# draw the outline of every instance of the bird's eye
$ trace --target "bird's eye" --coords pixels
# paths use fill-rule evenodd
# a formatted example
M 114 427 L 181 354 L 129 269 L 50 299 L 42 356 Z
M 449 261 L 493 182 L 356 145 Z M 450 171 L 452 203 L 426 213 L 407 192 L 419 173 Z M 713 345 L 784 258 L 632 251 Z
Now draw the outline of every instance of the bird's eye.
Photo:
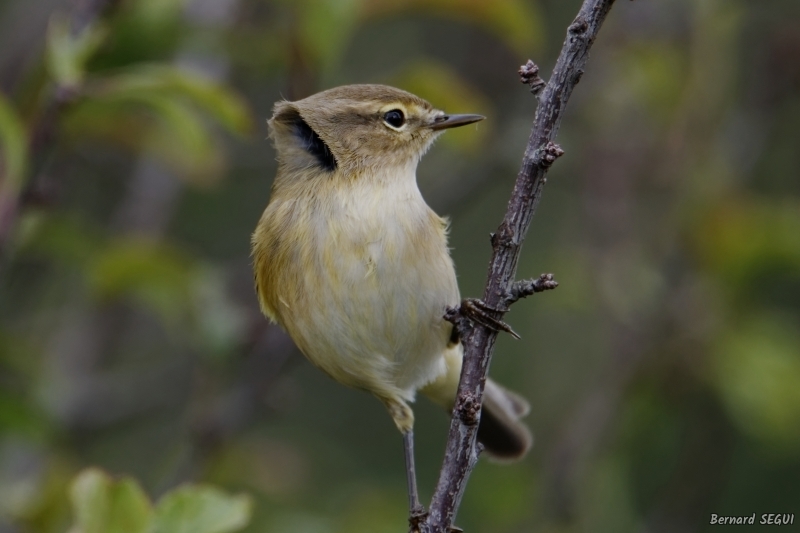
M 404 124 L 405 120 L 404 114 L 401 110 L 397 109 L 393 109 L 385 113 L 383 117 L 385 123 L 394 128 L 400 128 Z

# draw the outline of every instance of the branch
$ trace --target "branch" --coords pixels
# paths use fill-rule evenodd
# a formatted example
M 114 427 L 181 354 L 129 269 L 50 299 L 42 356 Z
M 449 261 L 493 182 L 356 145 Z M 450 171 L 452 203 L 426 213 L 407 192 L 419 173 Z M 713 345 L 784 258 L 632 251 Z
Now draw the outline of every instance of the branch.
M 520 69 L 521 81 L 530 85 L 533 93 L 539 95 L 539 104 L 523 160 L 503 222 L 491 239 L 493 250 L 482 306 L 493 310 L 493 319 L 500 322 L 509 305 L 521 297 L 556 286 L 550 275 L 528 282 L 514 282 L 521 246 L 541 197 L 547 171 L 551 165 L 563 152 L 553 141 L 557 135 L 565 107 L 574 88 L 582 76 L 589 51 L 614 0 L 585 0 L 575 20 L 570 26 L 551 78 L 546 84 L 538 76 L 538 69 L 531 61 Z M 492 355 L 498 329 L 483 321 L 472 321 L 459 309 L 449 311 L 446 317 L 459 327 L 465 352 L 460 384 L 452 416 L 445 456 L 436 490 L 426 519 L 412 521 L 412 529 L 427 533 L 450 533 L 454 531 L 453 522 L 465 489 L 468 477 L 477 461 L 479 448 L 476 438 L 484 385 Z
M 20 192 L 13 192 L 2 188 L 2 176 L 0 176 L 0 259 L 7 257 L 16 223 L 24 204 L 49 204 L 48 194 L 43 189 L 40 173 L 47 164 L 48 155 L 56 144 L 57 124 L 65 109 L 77 96 L 78 88 L 72 87 L 55 86 L 39 112 L 30 132 L 28 142 L 30 150 L 31 168 Z M 110 16 L 119 5 L 122 0 L 85 0 L 73 2 L 73 8 L 70 13 L 70 32 L 72 36 L 78 36 L 96 21 Z
M 539 278 L 534 279 L 517 281 L 513 283 L 507 292 L 504 300 L 507 307 L 520 299 L 536 293 L 554 289 L 558 286 L 558 282 L 554 280 L 553 274 L 541 274 Z

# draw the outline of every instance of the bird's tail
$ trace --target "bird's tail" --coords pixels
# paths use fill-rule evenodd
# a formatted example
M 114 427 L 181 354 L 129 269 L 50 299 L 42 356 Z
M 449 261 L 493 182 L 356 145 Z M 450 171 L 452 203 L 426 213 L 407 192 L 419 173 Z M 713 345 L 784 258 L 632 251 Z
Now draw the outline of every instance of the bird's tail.
M 484 452 L 494 459 L 502 461 L 511 461 L 522 458 L 532 445 L 532 436 L 528 428 L 520 419 L 529 413 L 529 406 L 526 400 L 519 395 L 502 387 L 491 379 L 487 379 L 484 391 L 482 411 L 478 432 L 478 439 L 484 447 Z M 433 401 L 448 410 L 452 410 L 460 377 L 462 358 L 460 346 L 446 352 L 447 373 L 420 390 Z

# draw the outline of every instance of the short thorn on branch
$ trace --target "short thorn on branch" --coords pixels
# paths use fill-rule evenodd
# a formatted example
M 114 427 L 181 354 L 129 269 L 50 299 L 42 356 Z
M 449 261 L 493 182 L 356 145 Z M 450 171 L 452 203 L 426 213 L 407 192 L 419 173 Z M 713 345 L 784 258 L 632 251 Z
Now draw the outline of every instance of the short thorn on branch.
M 503 313 L 500 309 L 493 308 L 481 300 L 473 298 L 468 298 L 463 300 L 457 308 L 449 307 L 447 308 L 443 318 L 448 321 L 454 324 L 460 338 L 464 339 L 468 331 L 473 327 L 473 323 L 477 323 L 493 331 L 503 331 L 508 333 L 516 339 L 521 338 L 508 324 L 492 316 L 491 313 Z
M 588 30 L 589 26 L 588 22 L 582 17 L 578 17 L 568 28 L 569 33 L 578 35 L 582 35 Z
M 467 426 L 475 426 L 479 423 L 480 417 L 481 401 L 470 393 L 456 398 L 456 411 L 461 421 Z
M 531 93 L 537 95 L 547 83 L 539 76 L 539 67 L 531 60 L 529 60 L 519 68 L 519 74 L 521 83 L 529 85 Z
M 420 506 L 420 507 L 413 509 L 410 514 L 409 519 L 410 531 L 417 533 L 422 531 L 421 527 L 423 523 L 424 523 L 428 516 L 428 512 L 424 508 Z
M 539 164 L 544 168 L 549 168 L 555 160 L 562 156 L 565 152 L 560 146 L 552 142 L 548 142 L 541 151 L 539 157 Z
M 559 286 L 552 273 L 543 273 L 537 278 L 533 279 L 516 281 L 510 287 L 505 296 L 505 301 L 507 305 L 511 304 L 522 298 L 529 296 L 536 293 L 554 289 Z

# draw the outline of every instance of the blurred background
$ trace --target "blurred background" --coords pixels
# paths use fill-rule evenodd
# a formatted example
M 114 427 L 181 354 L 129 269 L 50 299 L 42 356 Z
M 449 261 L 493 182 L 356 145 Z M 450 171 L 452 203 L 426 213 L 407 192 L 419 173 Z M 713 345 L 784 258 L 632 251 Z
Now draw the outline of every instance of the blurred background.
M 283 333 L 260 316 L 252 285 L 248 238 L 269 198 L 275 163 L 265 124 L 274 102 L 347 83 L 384 82 L 416 93 L 449 112 L 479 112 L 490 118 L 476 127 L 449 132 L 423 160 L 417 176 L 429 205 L 452 220 L 451 241 L 463 295 L 481 295 L 490 252 L 489 236 L 502 218 L 535 112 L 535 99 L 518 80 L 517 67 L 531 57 L 547 79 L 579 0 L 4 0 L 0 8 L 0 533 L 61 533 L 73 522 L 66 488 L 76 472 L 91 465 L 136 478 L 154 499 L 185 481 L 206 482 L 253 497 L 253 515 L 246 532 L 313 533 L 405 532 L 407 515 L 401 439 L 380 402 L 336 384 L 306 362 Z M 595 44 L 585 75 L 571 99 L 558 140 L 567 153 L 554 166 L 520 261 L 520 278 L 554 271 L 561 287 L 518 303 L 506 318 L 523 339 L 500 338 L 491 375 L 530 398 L 536 445 L 524 462 L 505 466 L 481 461 L 473 475 L 456 524 L 470 532 L 687 532 L 708 530 L 710 514 L 800 513 L 800 73 L 800 3 L 793 0 L 676 0 L 669 2 L 617 2 Z M 446 415 L 422 399 L 417 405 L 417 450 L 423 500 L 429 499 L 438 474 L 448 423 Z

